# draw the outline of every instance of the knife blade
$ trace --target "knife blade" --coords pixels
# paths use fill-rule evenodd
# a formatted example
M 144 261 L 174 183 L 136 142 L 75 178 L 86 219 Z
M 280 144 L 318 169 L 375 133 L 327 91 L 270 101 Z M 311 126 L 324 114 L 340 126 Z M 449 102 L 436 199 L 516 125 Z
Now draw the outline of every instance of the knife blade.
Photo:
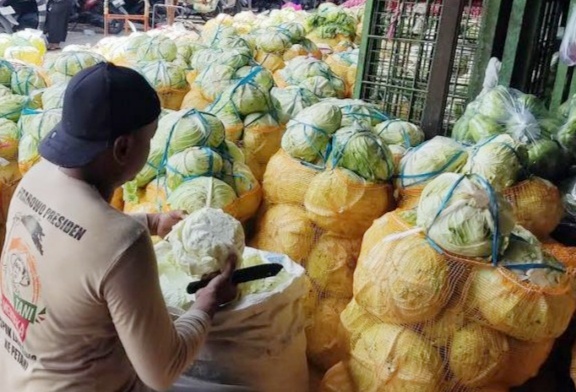
M 259 265 L 240 269 L 233 272 L 231 280 L 234 284 L 238 284 L 271 277 L 275 276 L 283 269 L 283 265 L 278 263 L 267 263 Z M 213 278 L 202 279 L 202 280 L 189 283 L 187 287 L 187 294 L 194 294 L 199 290 L 207 286 Z

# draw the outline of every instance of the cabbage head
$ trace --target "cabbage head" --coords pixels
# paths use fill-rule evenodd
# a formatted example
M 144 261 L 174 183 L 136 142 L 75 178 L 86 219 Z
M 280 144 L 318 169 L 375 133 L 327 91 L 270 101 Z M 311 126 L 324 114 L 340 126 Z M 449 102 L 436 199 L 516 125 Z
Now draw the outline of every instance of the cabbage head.
M 385 121 L 375 126 L 374 133 L 380 137 L 387 145 L 401 145 L 408 148 L 417 146 L 423 142 L 425 137 L 424 133 L 421 128 L 409 122 L 402 120 L 395 119 Z
M 199 278 L 203 275 L 221 271 L 226 265 L 229 256 L 234 255 L 241 261 L 245 246 L 245 235 L 241 223 L 220 209 L 203 207 L 193 212 L 173 228 L 166 239 L 170 243 L 175 260 L 187 270 L 191 277 Z
M 475 146 L 469 154 L 467 162 L 462 171 L 468 174 L 477 174 L 486 179 L 495 190 L 500 192 L 513 185 L 521 178 L 523 170 L 528 160 L 528 153 L 525 146 L 514 141 L 509 135 L 503 134 L 488 139 Z
M 388 120 L 388 117 L 383 113 L 374 105 L 361 100 L 351 99 L 331 99 L 325 101 L 331 103 L 332 103 L 340 107 L 342 114 L 342 127 L 358 125 L 367 129 L 372 129 L 372 127 L 383 121 Z
M 301 87 L 309 90 L 319 98 L 344 98 L 346 93 L 346 87 L 344 81 L 336 75 L 328 75 L 328 77 L 322 76 L 312 76 L 304 80 L 298 84 Z
M 280 71 L 279 72 L 283 79 L 292 85 L 297 85 L 311 77 L 318 76 L 324 76 L 325 78 L 336 77 L 329 67 L 326 63 L 315 58 L 300 56 L 302 57 L 297 57 L 287 63 L 285 68 Z
M 54 60 L 48 68 L 50 73 L 58 73 L 65 76 L 72 77 L 82 70 L 90 67 L 105 61 L 105 58 L 97 54 L 88 52 L 63 52 Z
M 280 29 L 269 28 L 260 32 L 256 38 L 256 42 L 257 48 L 265 52 L 270 53 L 277 53 L 281 54 L 291 46 L 291 41 L 290 36 Z
M 400 161 L 399 179 L 401 187 L 406 187 L 426 184 L 439 175 L 448 172 L 458 172 L 465 164 L 468 158 L 468 154 L 464 146 L 452 139 L 440 136 L 438 136 L 430 140 L 409 151 Z
M 246 164 L 239 161 L 233 162 L 229 161 L 225 161 L 223 166 L 223 180 L 235 190 L 237 195 L 240 196 L 257 188 L 259 184 L 251 170 Z
M 190 64 L 194 70 L 201 71 L 209 67 L 218 60 L 219 56 L 221 56 L 224 51 L 216 49 L 210 48 L 205 48 L 197 51 L 193 54 L 190 63 Z
M 275 108 L 282 123 L 287 123 L 290 119 L 294 117 L 304 109 L 319 102 L 319 99 L 311 92 L 307 89 L 296 86 L 289 86 L 285 88 L 274 87 L 271 91 L 272 100 Z
M 168 203 L 173 210 L 182 210 L 191 213 L 207 206 L 214 208 L 223 208 L 234 202 L 237 198 L 236 194 L 233 188 L 221 180 L 211 177 L 198 177 L 183 183 L 170 194 L 168 198 Z
M 240 148 L 234 143 L 226 139 L 224 144 L 218 148 L 218 151 L 222 157 L 226 160 L 236 162 L 246 163 L 244 154 Z
M 208 147 L 192 147 L 173 155 L 169 158 L 166 166 L 167 178 L 167 185 L 170 190 L 174 190 L 184 182 L 197 177 L 204 176 L 210 177 L 219 175 L 222 170 L 223 165 L 223 161 L 220 155 Z
M 247 56 L 251 56 L 253 52 L 253 49 L 248 41 L 244 38 L 240 36 L 232 36 L 228 37 L 222 37 L 217 44 L 218 49 L 231 50 L 235 50 Z
M 11 63 L 5 60 L 1 59 L 0 60 L 0 85 L 7 86 L 5 87 L 10 87 L 11 85 L 11 81 L 13 71 L 14 73 L 14 68 Z
M 246 116 L 253 113 L 260 112 L 269 112 L 272 108 L 270 95 L 268 90 L 258 85 L 252 78 L 245 78 L 225 90 L 215 103 L 211 111 L 218 112 L 226 106 L 232 106 L 235 113 L 239 116 Z
M 305 30 L 303 25 L 299 23 L 290 22 L 286 23 L 283 23 L 278 26 L 278 29 L 288 36 L 292 43 L 297 43 L 301 41 L 305 38 Z
M 23 67 L 18 67 L 12 75 L 11 84 L 12 91 L 17 94 L 26 96 L 37 90 L 45 89 L 48 86 L 40 71 L 38 68 L 29 66 L 21 66 Z
M 215 64 L 210 67 L 205 69 L 200 73 L 195 82 L 200 88 L 203 96 L 210 101 L 214 101 L 225 90 L 229 87 L 234 84 L 235 69 L 226 65 Z
M 484 139 L 503 133 L 505 129 L 503 126 L 491 118 L 479 113 L 477 113 L 472 115 L 466 114 L 456 122 L 452 131 L 452 136 L 455 140 L 466 143 L 476 143 Z
M 538 119 L 547 117 L 551 116 L 549 112 L 546 108 L 543 102 L 534 95 L 530 94 L 518 93 L 517 103 L 522 110 L 527 110 L 531 113 Z
M 517 94 L 516 90 L 510 89 L 503 86 L 497 86 L 490 90 L 478 99 L 480 100 L 478 109 L 479 113 L 489 118 L 498 123 L 506 123 L 517 110 L 521 106 L 516 102 Z
M 320 102 L 304 109 L 300 112 L 297 115 L 290 123 L 298 123 L 308 125 L 321 130 L 328 134 L 332 134 L 341 127 L 342 117 L 342 112 L 339 107 L 329 102 Z
M 224 126 L 220 120 L 212 114 L 191 109 L 170 113 L 160 119 L 157 132 L 153 139 L 154 142 L 164 146 L 168 145 L 168 155 L 170 156 L 194 146 L 216 148 L 221 145 L 224 140 L 225 136 Z
M 515 221 L 511 205 L 484 180 L 478 176 L 464 176 L 453 173 L 443 173 L 433 180 L 425 187 L 421 195 L 417 211 L 417 224 L 426 230 L 428 237 L 442 248 L 457 255 L 468 257 L 489 257 L 501 255 L 508 245 L 508 239 L 515 226 Z
M 0 160 L 15 161 L 17 157 L 18 153 L 19 134 L 19 130 L 16 124 L 9 120 L 4 118 L 0 118 Z M 4 161 L 1 162 L 5 163 Z
M 271 90 L 274 86 L 274 82 L 272 73 L 268 70 L 261 66 L 257 65 L 258 66 L 245 66 L 238 69 L 235 74 L 233 78 L 241 80 L 247 78 L 252 79 L 258 85 L 262 87 L 267 90 Z
M 135 185 L 134 188 L 142 188 L 155 178 L 165 172 L 165 161 L 167 153 L 166 145 L 153 139 L 151 145 L 150 151 L 145 165 L 136 176 L 133 181 Z M 135 193 L 138 189 L 134 189 Z
M 17 122 L 19 119 L 22 111 L 28 103 L 28 98 L 24 96 L 20 95 L 8 95 L 0 97 L 0 118 L 5 118 L 12 121 Z
M 43 92 L 42 97 L 42 109 L 47 110 L 61 108 L 63 107 L 64 96 L 67 86 L 64 82 L 60 84 L 56 84 L 49 87 Z
M 141 42 L 137 50 L 137 57 L 138 61 L 163 61 L 170 62 L 175 60 L 177 56 L 178 50 L 176 43 L 168 37 L 162 35 L 158 35 L 153 37 L 149 37 Z
M 142 64 L 141 72 L 156 91 L 167 89 L 171 89 L 180 90 L 188 88 L 188 84 L 186 78 L 186 73 L 184 69 L 178 65 L 160 60 Z
M 368 130 L 363 129 L 357 126 L 343 127 L 333 135 L 332 142 L 332 152 L 329 160 L 332 167 L 342 167 L 354 172 L 368 181 L 376 183 L 388 181 L 394 173 L 393 157 L 391 152 L 381 139 Z
M 568 168 L 567 161 L 569 161 L 567 154 L 561 147 L 558 142 L 551 140 L 543 139 L 528 145 L 528 170 L 530 173 L 548 180 L 554 181 L 563 178 Z
M 560 144 L 566 151 L 570 152 L 573 157 L 576 157 L 576 117 L 568 119 L 568 120 L 558 131 L 556 135 L 556 139 Z

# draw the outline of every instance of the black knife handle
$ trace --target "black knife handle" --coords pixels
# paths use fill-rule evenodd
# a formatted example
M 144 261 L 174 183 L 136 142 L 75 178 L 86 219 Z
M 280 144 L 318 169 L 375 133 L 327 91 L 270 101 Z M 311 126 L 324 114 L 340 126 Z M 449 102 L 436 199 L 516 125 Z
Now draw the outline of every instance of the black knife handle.
M 187 293 L 190 294 L 194 294 L 201 289 L 204 288 L 210 283 L 211 279 L 204 279 L 206 280 L 202 280 L 189 283 L 187 287 Z

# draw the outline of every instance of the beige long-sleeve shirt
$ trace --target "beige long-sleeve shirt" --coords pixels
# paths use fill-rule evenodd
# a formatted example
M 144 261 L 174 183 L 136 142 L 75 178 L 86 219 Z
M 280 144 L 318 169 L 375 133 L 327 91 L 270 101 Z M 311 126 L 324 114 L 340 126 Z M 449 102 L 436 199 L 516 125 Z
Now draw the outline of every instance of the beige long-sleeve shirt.
M 141 222 L 110 207 L 90 185 L 66 175 L 51 163 L 41 162 L 24 177 L 14 195 L 8 215 L 7 234 L 0 265 L 0 392 L 49 392 L 53 391 L 96 392 L 135 392 L 167 389 L 192 362 L 207 332 L 210 320 L 208 315 L 200 311 L 190 311 L 173 323 L 160 291 L 155 255 L 147 229 Z

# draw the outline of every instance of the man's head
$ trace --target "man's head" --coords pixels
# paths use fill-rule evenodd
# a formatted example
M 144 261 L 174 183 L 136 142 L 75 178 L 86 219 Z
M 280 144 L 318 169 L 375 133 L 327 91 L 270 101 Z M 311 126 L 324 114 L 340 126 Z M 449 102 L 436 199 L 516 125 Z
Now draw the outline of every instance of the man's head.
M 150 148 L 150 141 L 156 131 L 158 118 L 161 110 L 159 98 L 154 90 L 140 74 L 128 68 L 118 67 L 110 63 L 102 63 L 79 72 L 70 82 L 65 93 L 62 120 L 40 145 L 40 154 L 49 161 L 63 168 L 74 169 L 91 170 L 90 177 L 104 175 L 116 186 L 134 177 L 144 167 Z M 100 182 L 104 179 L 94 179 Z

